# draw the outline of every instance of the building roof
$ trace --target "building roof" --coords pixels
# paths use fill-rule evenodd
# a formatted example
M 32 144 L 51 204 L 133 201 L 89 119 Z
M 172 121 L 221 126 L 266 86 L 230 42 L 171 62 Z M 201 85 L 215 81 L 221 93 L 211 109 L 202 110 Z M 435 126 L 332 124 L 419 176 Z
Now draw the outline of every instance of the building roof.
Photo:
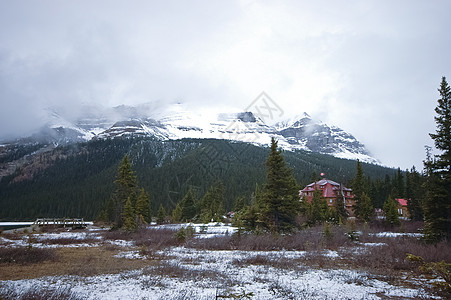
M 302 190 L 303 192 L 312 191 L 315 189 L 315 185 L 320 187 L 325 186 L 331 185 L 333 188 L 333 190 L 336 190 L 340 188 L 340 184 L 334 181 L 325 178 L 315 182 L 311 183 L 308 185 Z M 352 189 L 348 188 L 343 185 L 342 186 L 343 190 L 346 191 L 352 191 Z
M 325 178 L 315 182 L 314 182 L 306 186 L 304 189 L 299 192 L 304 193 L 314 191 L 316 187 L 317 188 L 321 189 L 323 191 L 322 195 L 327 198 L 331 197 L 335 197 L 336 193 L 340 188 L 340 184 L 331 180 L 325 179 Z M 343 191 L 347 191 L 351 192 L 352 190 L 342 185 L 341 187 Z
M 407 199 L 399 198 L 398 199 L 394 199 L 402 206 L 407 206 Z

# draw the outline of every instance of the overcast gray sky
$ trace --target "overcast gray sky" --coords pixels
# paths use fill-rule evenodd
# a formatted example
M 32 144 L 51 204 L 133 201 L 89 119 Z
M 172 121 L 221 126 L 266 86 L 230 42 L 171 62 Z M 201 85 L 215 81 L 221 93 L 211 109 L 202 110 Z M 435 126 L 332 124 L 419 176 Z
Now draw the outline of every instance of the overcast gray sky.
M 425 155 L 424 144 L 433 145 L 427 134 L 435 130 L 434 113 L 441 76 L 451 76 L 451 1 L 378 0 L 372 1 L 250 1 L 110 1 L 39 1 L 0 1 L 0 137 L 27 132 L 41 122 L 43 107 L 60 106 L 75 111 L 81 104 L 94 103 L 110 106 L 151 102 L 167 103 L 181 101 L 193 107 L 208 106 L 245 108 L 264 90 L 284 111 L 284 118 L 307 111 L 313 117 L 338 126 L 355 135 L 383 164 L 407 169 L 414 165 L 421 169 Z

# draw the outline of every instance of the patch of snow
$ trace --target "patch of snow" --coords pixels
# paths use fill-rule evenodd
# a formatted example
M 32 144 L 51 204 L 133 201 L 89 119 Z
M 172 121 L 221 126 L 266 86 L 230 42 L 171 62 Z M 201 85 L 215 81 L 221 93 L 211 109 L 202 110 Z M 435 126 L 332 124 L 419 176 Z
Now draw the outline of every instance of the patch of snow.
M 133 241 L 117 240 L 108 240 L 104 242 L 111 244 L 112 245 L 123 247 L 125 248 L 128 247 L 133 247 L 135 245 Z
M 135 259 L 146 259 L 146 257 L 141 255 L 139 251 L 122 251 L 124 252 L 120 252 L 114 256 L 118 258 Z
M 423 236 L 423 234 L 421 233 L 404 233 L 386 232 L 381 232 L 374 235 L 377 237 L 415 237 L 419 238 Z

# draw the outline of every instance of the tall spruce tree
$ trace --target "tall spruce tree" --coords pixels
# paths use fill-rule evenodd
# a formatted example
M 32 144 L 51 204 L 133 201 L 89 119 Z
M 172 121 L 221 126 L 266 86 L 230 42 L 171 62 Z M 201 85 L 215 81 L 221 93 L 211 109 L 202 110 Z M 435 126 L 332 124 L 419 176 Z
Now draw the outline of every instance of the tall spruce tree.
M 201 220 L 205 223 L 212 221 L 222 221 L 222 217 L 224 212 L 224 196 L 225 192 L 223 182 L 219 181 L 210 187 L 202 198 L 201 201 Z
M 150 204 L 150 199 L 148 193 L 143 189 L 145 188 L 141 188 L 136 202 L 136 207 L 135 209 L 137 217 L 140 223 L 143 224 L 150 223 L 151 219 L 151 212 L 150 214 L 151 209 Z
M 367 203 L 362 203 L 368 199 L 363 199 L 363 197 L 364 193 L 368 198 L 366 191 L 365 184 L 365 180 L 361 164 L 359 160 L 357 160 L 356 170 L 356 174 L 352 182 L 352 187 L 355 201 L 354 210 L 356 217 L 361 218 L 365 215 L 366 215 Z
M 420 173 L 416 170 L 414 166 L 410 170 L 406 172 L 406 191 L 407 205 L 411 220 L 418 221 L 423 221 L 423 207 L 424 189 L 422 188 L 423 178 Z
M 400 225 L 400 222 L 397 209 L 397 205 L 395 201 L 392 197 L 388 197 L 383 206 L 383 210 L 385 215 L 385 222 L 390 226 L 396 226 Z
M 137 228 L 136 215 L 133 206 L 131 202 L 131 198 L 129 197 L 126 202 L 124 206 L 124 209 L 122 215 L 122 228 L 126 230 L 131 231 L 135 230 Z
M 260 208 L 261 218 L 261 224 L 267 229 L 272 232 L 288 232 L 294 229 L 295 225 L 295 219 L 300 209 L 299 189 L 291 170 L 286 164 L 282 155 L 281 151 L 277 149 L 277 141 L 272 137 L 271 144 L 270 153 L 267 159 L 266 164 L 267 176 L 262 195 Z
M 356 216 L 366 222 L 370 221 L 374 214 L 374 208 L 371 200 L 369 196 L 364 192 L 363 193 L 360 199 L 358 214 L 356 212 Z
M 197 213 L 196 202 L 196 197 L 194 189 L 190 187 L 181 202 L 182 213 L 181 220 L 184 221 L 190 221 L 195 217 Z
M 345 199 L 343 189 L 343 187 L 340 183 L 340 187 L 337 193 L 337 194 L 334 205 L 335 207 L 336 217 L 338 218 L 337 220 L 338 224 L 345 223 L 349 215 L 347 209 L 346 211 L 345 203 Z
M 328 205 L 326 199 L 322 195 L 322 190 L 316 188 L 313 193 L 313 197 L 310 203 L 305 203 L 307 207 L 306 211 L 307 213 L 307 224 L 310 226 L 314 226 L 314 225 L 323 223 L 326 219 L 328 215 L 328 209 L 329 211 Z
M 182 221 L 182 210 L 181 203 L 177 203 L 177 204 L 173 211 L 172 212 L 172 221 L 174 222 L 178 222 Z
M 165 209 L 161 203 L 160 205 L 157 214 L 157 220 L 156 218 L 157 224 L 163 224 L 165 221 L 167 214 Z
M 426 197 L 424 205 L 425 229 L 425 239 L 431 242 L 437 242 L 442 239 L 451 239 L 451 90 L 444 76 L 438 90 L 440 94 L 435 112 L 436 112 L 435 121 L 437 125 L 436 133 L 430 134 L 430 136 L 434 141 L 435 146 L 441 153 L 433 158 L 425 160 L 425 167 L 427 179 L 425 184 L 426 192 Z
M 138 187 L 137 180 L 135 173 L 132 169 L 131 164 L 127 155 L 125 155 L 122 160 L 119 167 L 115 182 L 116 188 L 113 194 L 111 201 L 107 206 L 107 210 L 113 210 L 106 213 L 110 216 L 110 220 L 108 220 L 113 222 L 115 227 L 121 228 L 123 224 L 122 214 L 124 210 L 124 206 L 129 198 L 133 208 L 136 204 Z

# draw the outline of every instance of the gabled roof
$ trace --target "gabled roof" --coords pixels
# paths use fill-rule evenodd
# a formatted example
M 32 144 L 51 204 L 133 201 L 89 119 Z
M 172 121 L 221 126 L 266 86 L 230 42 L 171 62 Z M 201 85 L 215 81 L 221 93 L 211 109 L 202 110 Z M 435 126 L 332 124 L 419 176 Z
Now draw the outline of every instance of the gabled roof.
M 338 190 L 340 188 L 340 184 L 334 181 L 325 178 L 315 182 L 311 183 L 308 185 L 302 190 L 303 192 L 312 191 L 315 189 L 315 185 L 320 187 L 323 186 L 332 186 L 333 191 L 334 190 Z M 352 189 L 348 188 L 343 185 L 342 186 L 343 191 L 352 191 Z
M 407 199 L 399 198 L 398 199 L 394 199 L 402 206 L 407 206 Z
M 337 192 L 340 188 L 340 184 L 331 180 L 325 179 L 325 178 L 315 182 L 314 182 L 306 186 L 301 192 L 305 192 L 303 193 L 314 191 L 315 187 L 320 189 L 324 192 L 322 192 L 323 197 L 329 198 L 330 197 L 335 197 L 337 194 L 336 190 Z M 352 190 L 342 185 L 341 188 L 342 186 L 343 191 L 347 191 L 351 192 Z
M 307 187 L 312 187 L 316 184 L 320 186 L 322 185 L 326 185 L 324 184 L 329 183 L 334 186 L 339 186 L 340 184 L 331 180 L 325 178 L 323 179 L 322 179 L 316 182 L 310 183 L 312 184 L 307 185 Z

